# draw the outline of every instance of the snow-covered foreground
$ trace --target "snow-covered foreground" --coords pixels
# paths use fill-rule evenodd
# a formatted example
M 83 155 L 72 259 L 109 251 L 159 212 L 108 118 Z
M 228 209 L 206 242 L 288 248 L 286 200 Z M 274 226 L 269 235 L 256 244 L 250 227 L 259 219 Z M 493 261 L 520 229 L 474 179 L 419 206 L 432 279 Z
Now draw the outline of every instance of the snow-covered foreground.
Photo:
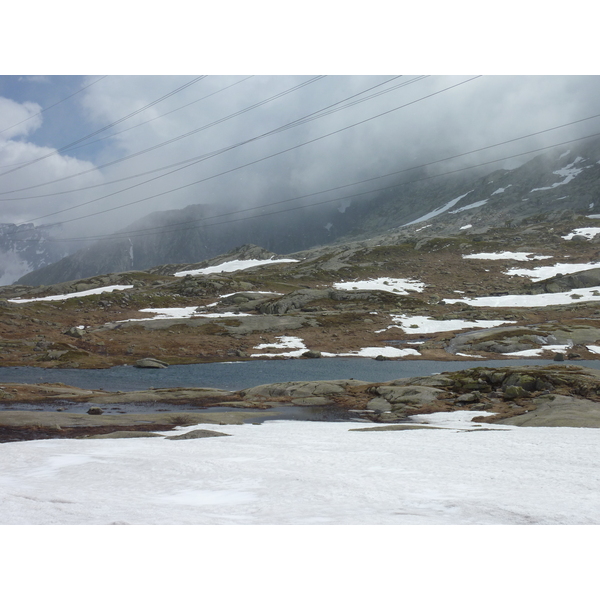
M 447 429 L 366 432 L 348 430 L 372 424 L 274 421 L 259 425 L 194 426 L 182 430 L 209 428 L 232 436 L 176 441 L 157 438 L 86 440 L 50 440 L 0 444 L 0 521 L 4 524 L 516 524 L 600 524 L 600 456 L 598 429 L 550 428 L 475 427 L 467 421 L 479 413 L 463 412 L 423 416 L 419 419 Z

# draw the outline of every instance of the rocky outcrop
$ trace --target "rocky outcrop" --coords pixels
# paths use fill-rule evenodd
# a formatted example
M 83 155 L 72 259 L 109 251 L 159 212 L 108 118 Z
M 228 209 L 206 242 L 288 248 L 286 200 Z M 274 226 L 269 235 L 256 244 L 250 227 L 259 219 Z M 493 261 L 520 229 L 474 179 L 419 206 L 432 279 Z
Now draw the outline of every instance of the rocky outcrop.
M 569 291 L 574 289 L 600 286 L 600 266 L 599 268 L 582 271 L 566 275 L 558 275 L 536 283 L 530 287 L 532 294 L 547 293 L 553 293 Z
M 600 328 L 586 325 L 570 326 L 551 324 L 526 327 L 498 327 L 491 329 L 473 331 L 456 335 L 451 341 L 446 350 L 451 354 L 476 352 L 509 353 L 537 348 L 547 345 L 576 345 L 595 344 L 600 338 Z

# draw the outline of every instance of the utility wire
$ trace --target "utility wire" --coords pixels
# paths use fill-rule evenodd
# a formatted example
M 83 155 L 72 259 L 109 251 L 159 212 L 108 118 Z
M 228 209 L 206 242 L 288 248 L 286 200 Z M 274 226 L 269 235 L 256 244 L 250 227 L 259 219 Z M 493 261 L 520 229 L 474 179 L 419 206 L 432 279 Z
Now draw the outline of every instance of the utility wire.
M 255 76 L 250 75 L 234 83 L 186 104 L 162 114 L 132 126 L 105 136 L 101 138 L 73 146 L 71 150 L 78 149 L 101 142 L 139 127 L 169 115 L 190 106 L 242 83 Z M 62 178 L 45 183 L 28 187 L 16 191 L 21 191 L 24 189 L 31 189 L 35 187 L 39 187 L 60 181 L 67 178 Z M 29 161 L 23 161 L 25 162 L 13 163 L 3 167 L 15 166 Z M 101 165 L 90 170 L 100 169 L 104 166 Z M 12 193 L 14 192 L 0 192 L 0 194 Z M 84 170 L 81 174 L 89 172 Z
M 204 130 L 233 118 L 304 87 L 326 77 L 327 76 L 318 76 L 313 78 L 259 102 L 227 116 L 207 124 L 201 127 L 151 147 L 84 171 L 40 184 L 5 192 L 0 192 L 1 195 L 29 190 L 74 178 L 130 159 L 164 146 Z M 168 165 L 148 172 L 94 185 L 52 193 L 12 199 L 0 199 L 0 201 L 14 201 L 51 196 L 90 189 L 119 182 L 152 173 L 169 168 L 176 165 Z M 199 157 L 197 157 L 175 164 L 177 165 L 188 163 Z M 207 155 L 201 155 L 204 157 L 214 154 L 210 153 Z M 144 181 L 137 185 L 143 185 Z
M 303 205 L 255 215 L 246 216 L 242 218 L 206 224 L 207 227 L 232 223 L 253 218 L 260 218 L 276 214 L 338 202 L 343 200 L 384 191 L 465 171 L 533 153 L 600 136 L 600 132 L 586 136 L 528 151 L 445 172 L 427 176 L 405 182 L 326 200 Z M 56 242 L 83 241 L 109 239 L 125 239 L 133 237 L 142 237 L 153 234 L 147 232 L 159 229 L 168 234 L 196 229 L 198 225 L 173 229 L 167 229 L 179 224 L 171 224 L 161 227 L 156 227 L 100 236 L 90 236 L 83 238 L 55 238 L 47 241 Z M 186 222 L 180 224 L 190 225 L 192 223 L 198 223 L 225 216 L 231 216 L 289 202 L 325 192 L 316 192 L 311 194 L 273 203 L 240 210 Z M 427 165 L 422 165 L 418 167 L 413 167 L 404 171 L 421 168 Z M 349 186 L 340 186 L 327 191 Z
M 260 135 L 211 152 L 141 173 L 102 183 L 56 192 L 16 198 L 0 198 L 0 202 L 26 200 L 59 195 L 92 189 L 156 173 L 163 170 L 184 165 L 193 166 L 189 163 L 197 164 L 202 161 L 240 146 L 308 122 L 347 108 L 381 95 L 421 80 L 430 76 L 420 76 L 376 93 L 338 108 L 332 108 L 347 101 L 401 77 L 396 76 L 308 115 Z M 181 139 L 213 126 L 258 107 L 321 79 L 326 76 L 319 76 L 236 112 L 223 118 L 149 148 L 94 168 L 45 183 L 0 193 L 0 195 L 30 190 L 69 179 L 109 166 L 113 165 Z M 166 173 L 162 176 L 167 176 L 172 173 Z M 147 182 L 141 182 L 137 185 L 142 185 Z
M 191 81 L 179 87 L 165 95 L 123 117 L 93 132 L 50 153 L 7 171 L 0 174 L 0 177 L 19 170 L 73 147 L 80 142 L 90 138 L 142 112 L 192 85 L 205 78 L 207 76 L 203 75 L 195 78 Z
M 396 111 L 470 82 L 482 76 L 475 76 L 459 83 L 447 87 L 407 103 L 334 131 L 269 155 L 205 178 L 144 198 L 87 215 L 43 226 L 48 227 L 80 220 L 136 204 L 187 188 L 258 163 L 326 138 Z M 137 184 L 127 188 L 81 204 L 70 208 L 48 214 L 32 220 L 37 220 L 65 212 L 87 205 L 141 185 Z M 237 147 L 253 140 L 249 140 L 232 147 Z M 158 176 L 143 183 L 147 183 L 163 176 Z M 172 173 L 187 167 L 181 167 L 170 173 Z M 265 137 L 265 134 L 256 138 Z
M 0 135 L 1 134 L 41 114 L 52 108 L 76 95 L 107 77 L 106 75 L 82 87 L 75 92 L 58 101 L 51 105 L 44 108 L 38 112 L 0 131 Z

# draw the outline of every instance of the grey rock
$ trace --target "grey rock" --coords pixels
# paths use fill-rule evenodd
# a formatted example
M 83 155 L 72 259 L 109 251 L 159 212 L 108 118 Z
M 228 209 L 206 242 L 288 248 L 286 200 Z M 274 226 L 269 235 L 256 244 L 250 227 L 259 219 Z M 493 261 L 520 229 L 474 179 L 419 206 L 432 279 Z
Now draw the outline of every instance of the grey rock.
M 384 398 L 380 397 L 376 397 L 369 401 L 367 405 L 367 409 L 375 411 L 383 412 L 392 411 L 392 404 Z
M 309 350 L 302 354 L 303 357 L 308 358 L 321 358 L 322 356 L 321 352 L 317 351 Z
M 88 414 L 93 415 L 101 415 L 105 412 L 99 407 L 90 407 L 87 412 Z
M 196 429 L 191 431 L 184 434 L 173 436 L 166 436 L 165 439 L 174 440 L 184 440 L 204 438 L 211 437 L 215 437 L 230 436 L 230 434 L 208 430 L 200 429 Z
M 65 335 L 76 338 L 81 338 L 85 336 L 85 331 L 76 327 L 72 327 L 62 333 Z
M 291 403 L 296 406 L 324 406 L 334 404 L 334 401 L 328 398 L 321 396 L 313 396 L 310 397 L 293 398 Z
M 378 394 L 392 404 L 404 404 L 412 406 L 420 406 L 434 402 L 445 392 L 436 388 L 421 386 L 378 386 L 375 390 Z

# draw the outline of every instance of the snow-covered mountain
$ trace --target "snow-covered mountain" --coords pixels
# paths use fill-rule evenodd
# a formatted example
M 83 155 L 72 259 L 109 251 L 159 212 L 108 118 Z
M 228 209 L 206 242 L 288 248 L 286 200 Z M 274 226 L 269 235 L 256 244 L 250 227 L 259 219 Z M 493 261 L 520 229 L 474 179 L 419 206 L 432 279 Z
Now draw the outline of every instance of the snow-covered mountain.
M 196 263 L 227 252 L 244 244 L 255 244 L 281 255 L 338 242 L 369 238 L 391 231 L 399 231 L 410 237 L 428 238 L 461 235 L 482 235 L 492 227 L 525 225 L 529 222 L 560 222 L 578 215 L 593 216 L 600 213 L 600 142 L 594 140 L 583 144 L 559 147 L 537 156 L 519 167 L 469 175 L 467 171 L 441 176 L 439 172 L 421 172 L 410 181 L 398 181 L 362 200 L 346 198 L 316 207 L 270 209 L 241 212 L 233 206 L 193 205 L 183 209 L 155 213 L 139 220 L 118 234 L 116 238 L 100 241 L 57 262 L 25 275 L 18 282 L 29 285 L 48 284 L 88 277 L 104 273 L 146 269 L 167 263 Z
M 7 223 L 0 223 L 0 285 L 8 285 L 27 273 L 48 266 L 63 258 L 73 251 L 73 244 L 68 246 L 63 243 L 53 241 L 52 236 L 47 229 L 36 228 L 33 224 L 18 225 Z

